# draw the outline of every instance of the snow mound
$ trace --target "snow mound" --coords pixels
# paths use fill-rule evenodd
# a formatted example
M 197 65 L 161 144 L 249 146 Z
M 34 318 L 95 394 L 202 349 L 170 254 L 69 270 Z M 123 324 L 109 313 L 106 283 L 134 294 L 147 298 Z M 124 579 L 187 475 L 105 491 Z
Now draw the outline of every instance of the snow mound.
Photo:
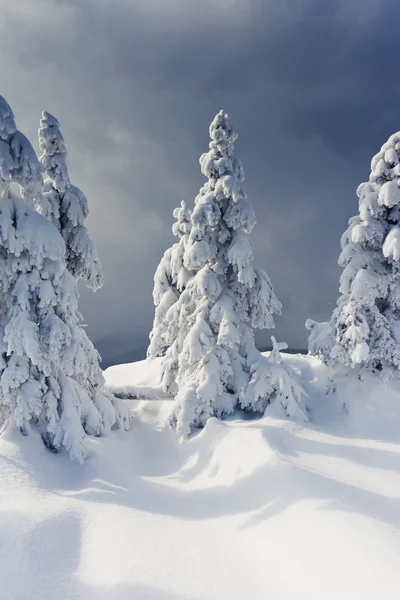
M 24 437 L 14 430 L 0 436 L 0 596 L 2 600 L 36 599 L 45 600 L 240 600 L 280 600 L 397 599 L 400 576 L 400 392 L 387 389 L 373 377 L 362 382 L 349 376 L 339 383 L 336 393 L 325 396 L 329 373 L 315 358 L 299 356 L 284 356 L 298 372 L 308 396 L 309 423 L 297 423 L 284 418 L 278 405 L 269 407 L 265 416 L 257 420 L 247 413 L 235 414 L 227 422 L 211 418 L 204 429 L 183 443 L 165 424 L 172 402 L 127 400 L 135 415 L 135 427 L 129 432 L 116 431 L 107 437 L 86 439 L 88 458 L 82 466 L 70 461 L 66 454 L 55 455 L 46 450 L 37 434 Z M 157 398 L 158 362 L 143 362 L 109 368 L 105 373 L 110 388 L 122 390 L 147 390 L 151 398 Z
M 162 390 L 160 382 L 161 359 L 156 358 L 145 361 L 139 361 L 134 363 L 118 365 L 112 367 L 106 370 L 107 380 L 107 386 L 117 397 L 128 399 L 171 399 Z

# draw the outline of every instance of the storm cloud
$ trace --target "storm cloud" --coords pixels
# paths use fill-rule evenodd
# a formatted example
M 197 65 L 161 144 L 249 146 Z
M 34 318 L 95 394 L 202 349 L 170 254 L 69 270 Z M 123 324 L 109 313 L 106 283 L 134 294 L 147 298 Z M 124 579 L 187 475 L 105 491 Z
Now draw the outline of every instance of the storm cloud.
M 340 270 L 336 265 L 340 238 L 349 217 L 357 212 L 356 186 L 368 177 L 370 159 L 391 133 L 400 129 L 399 84 L 396 70 L 399 6 L 394 0 L 361 1 L 317 0 L 74 0 L 1 0 L 0 45 L 1 92 L 13 108 L 19 128 L 35 143 L 41 110 L 46 109 L 58 118 L 67 144 L 72 179 L 88 196 L 91 212 L 88 226 L 100 252 L 105 274 L 105 287 L 94 295 L 82 289 L 81 308 L 91 336 L 107 363 L 144 356 L 153 316 L 151 292 L 153 273 L 163 252 L 172 242 L 172 210 L 183 198 L 191 205 L 203 180 L 197 158 L 208 148 L 208 125 L 220 107 L 228 112 L 239 135 L 236 150 L 244 165 L 247 191 L 258 219 L 253 238 L 255 262 L 266 269 L 284 306 L 283 316 L 277 320 L 276 335 L 298 349 L 306 346 L 305 318 L 320 320 L 327 319 L 337 299 Z M 259 345 L 268 345 L 270 331 L 258 334 Z

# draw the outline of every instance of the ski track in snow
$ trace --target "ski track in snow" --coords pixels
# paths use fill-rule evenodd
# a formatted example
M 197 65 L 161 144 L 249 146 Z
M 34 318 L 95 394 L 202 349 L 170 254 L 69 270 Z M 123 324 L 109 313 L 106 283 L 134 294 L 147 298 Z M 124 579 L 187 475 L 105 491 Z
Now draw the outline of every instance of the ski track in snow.
M 115 432 L 107 438 L 87 439 L 89 457 L 82 466 L 46 450 L 37 434 L 22 437 L 17 431 L 7 431 L 0 439 L 0 600 L 92 600 L 242 600 L 334 600 L 399 599 L 400 571 L 400 394 L 372 380 L 361 382 L 350 377 L 339 385 L 337 394 L 325 395 L 328 371 L 311 357 L 285 356 L 300 372 L 309 397 L 307 402 L 312 421 L 305 425 L 288 421 L 273 404 L 262 419 L 234 418 L 222 422 L 212 418 L 204 429 L 184 443 L 164 424 L 172 403 L 157 401 L 129 401 L 137 418 L 131 433 Z M 147 389 L 151 398 L 157 398 L 157 362 L 115 366 L 106 371 L 107 382 L 113 390 Z

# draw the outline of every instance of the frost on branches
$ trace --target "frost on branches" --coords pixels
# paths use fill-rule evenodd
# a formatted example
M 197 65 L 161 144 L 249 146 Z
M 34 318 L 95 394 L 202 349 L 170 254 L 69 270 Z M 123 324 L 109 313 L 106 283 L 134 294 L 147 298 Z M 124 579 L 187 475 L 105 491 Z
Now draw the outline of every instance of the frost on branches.
M 192 273 L 183 265 L 183 258 L 191 227 L 191 213 L 183 200 L 180 206 L 173 211 L 173 215 L 176 220 L 172 227 L 172 231 L 179 241 L 166 251 L 157 268 L 154 278 L 153 298 L 155 307 L 155 316 L 152 330 L 150 334 L 150 343 L 147 353 L 148 358 L 164 356 L 168 347 L 172 345 L 176 338 L 177 332 L 173 326 L 170 309 L 176 303 L 191 277 Z M 173 374 L 167 375 L 168 370 L 173 371 L 172 365 L 168 362 L 168 368 L 164 369 L 164 376 L 170 379 Z M 163 387 L 169 387 L 163 380 Z
M 59 121 L 47 112 L 43 110 L 39 131 L 39 147 L 43 153 L 39 159 L 45 170 L 47 177 L 45 181 L 45 191 L 42 195 L 38 208 L 42 214 L 52 220 L 59 230 L 65 242 L 67 252 L 66 256 L 67 268 L 75 278 L 82 278 L 90 289 L 96 290 L 102 286 L 103 282 L 102 269 L 97 251 L 84 224 L 89 214 L 87 199 L 80 189 L 71 184 L 66 161 L 67 154 L 64 139 L 59 128 Z
M 188 436 L 193 428 L 203 426 L 211 416 L 221 417 L 233 412 L 238 403 L 247 408 L 257 408 L 257 403 L 246 398 L 246 390 L 251 377 L 255 377 L 261 356 L 254 344 L 253 328 L 274 328 L 273 314 L 280 314 L 281 306 L 274 293 L 270 280 L 265 272 L 252 266 L 252 252 L 249 236 L 255 224 L 255 217 L 242 185 L 244 175 L 241 162 L 233 156 L 234 144 L 237 137 L 226 114 L 221 110 L 211 124 L 209 151 L 200 157 L 201 171 L 208 179 L 197 196 L 191 219 L 191 230 L 185 247 L 183 266 L 194 274 L 177 300 L 168 311 L 168 331 L 174 341 L 165 355 L 176 368 L 175 382 L 177 391 L 171 422 L 182 436 Z
M 38 428 L 46 445 L 53 450 L 66 449 L 72 457 L 81 461 L 85 455 L 84 434 L 101 435 L 113 426 L 124 423 L 124 417 L 119 415 L 119 409 L 106 397 L 91 398 L 81 383 L 92 376 L 88 346 L 81 342 L 83 333 L 77 322 L 77 282 L 65 267 L 65 243 L 51 222 L 35 211 L 33 203 L 41 203 L 41 167 L 29 142 L 16 128 L 12 111 L 4 99 L 0 97 L 0 350 L 0 417 L 4 425 L 12 423 L 26 433 L 32 425 Z M 21 197 L 14 196 L 10 185 L 16 183 L 21 187 Z
M 326 364 L 353 367 L 360 366 L 374 369 L 384 376 L 393 368 L 400 368 L 400 264 L 400 131 L 390 137 L 372 161 L 369 181 L 360 185 L 357 191 L 359 199 L 359 215 L 350 219 L 348 228 L 342 236 L 339 263 L 343 270 L 340 281 L 340 297 L 329 323 L 319 324 L 309 320 L 305 325 L 311 332 L 309 339 L 310 353 L 320 356 Z

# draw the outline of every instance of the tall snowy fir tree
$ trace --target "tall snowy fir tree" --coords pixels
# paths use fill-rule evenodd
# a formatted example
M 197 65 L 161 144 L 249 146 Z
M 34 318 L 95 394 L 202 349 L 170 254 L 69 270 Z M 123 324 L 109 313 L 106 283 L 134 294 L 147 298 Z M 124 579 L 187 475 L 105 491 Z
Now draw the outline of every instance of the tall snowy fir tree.
M 39 147 L 43 153 L 39 159 L 47 176 L 44 183 L 44 193 L 40 195 L 36 205 L 39 212 L 51 220 L 60 232 L 64 240 L 66 248 L 66 267 L 76 280 L 82 279 L 88 287 L 95 291 L 103 285 L 102 267 L 95 247 L 84 224 L 89 214 L 87 199 L 79 188 L 71 184 L 66 161 L 67 155 L 64 139 L 61 133 L 58 120 L 48 112 L 43 111 L 39 131 Z M 70 317 L 75 323 L 73 343 L 65 350 L 67 373 L 83 387 L 100 410 L 107 412 L 111 403 L 114 407 L 108 418 L 112 420 L 114 411 L 117 421 L 129 424 L 129 414 L 125 405 L 115 398 L 111 392 L 106 389 L 104 377 L 100 365 L 100 356 L 80 324 L 82 317 L 78 310 L 78 295 L 69 308 Z
M 281 313 L 281 305 L 274 293 L 270 280 L 264 271 L 252 266 L 252 252 L 249 237 L 256 221 L 242 185 L 244 175 L 241 163 L 233 156 L 234 144 L 237 137 L 225 112 L 220 111 L 211 124 L 209 151 L 200 157 L 201 171 L 208 179 L 197 196 L 191 219 L 191 228 L 184 252 L 183 266 L 193 274 L 179 298 L 169 309 L 168 330 L 172 330 L 175 344 L 176 371 L 170 393 L 177 391 L 171 422 L 182 436 L 187 437 L 194 427 L 202 427 L 211 416 L 222 417 L 233 412 L 238 404 L 245 408 L 257 410 L 260 404 L 245 394 L 251 378 L 265 379 L 266 370 L 258 371 L 262 356 L 255 347 L 253 328 L 274 328 L 273 315 Z M 265 395 L 271 397 L 274 390 L 264 381 Z M 173 344 L 166 355 L 174 350 Z
M 39 209 L 46 217 L 51 218 L 59 230 L 65 242 L 67 251 L 66 258 L 68 270 L 77 278 L 82 278 L 90 289 L 96 290 L 102 286 L 103 282 L 102 269 L 96 249 L 85 225 L 85 221 L 89 214 L 87 199 L 80 189 L 71 184 L 66 161 L 67 155 L 64 139 L 61 133 L 58 120 L 48 112 L 43 111 L 38 133 L 39 137 L 39 147 L 43 153 L 39 159 L 45 170 L 47 177 L 45 181 L 45 192 L 42 196 Z
M 41 205 L 42 181 L 41 166 L 28 139 L 16 129 L 13 113 L 5 100 L 0 96 L 0 290 L 1 305 L 0 322 L 0 416 L 4 426 L 13 424 L 27 432 L 32 425 L 39 430 L 46 445 L 53 450 L 66 449 L 74 459 L 83 460 L 85 453 L 85 434 L 101 435 L 117 425 L 129 424 L 121 409 L 105 396 L 99 397 L 94 402 L 80 383 L 88 377 L 88 363 L 80 345 L 82 331 L 77 320 L 77 302 L 78 294 L 76 280 L 66 268 L 65 257 L 65 243 L 54 225 L 35 210 L 34 204 Z M 22 197 L 14 195 L 11 184 L 19 184 Z
M 385 377 L 400 367 L 400 180 L 400 131 L 390 137 L 372 161 L 369 182 L 362 183 L 357 190 L 359 201 L 359 215 L 350 219 L 348 228 L 342 236 L 339 263 L 343 270 L 340 280 L 340 298 L 329 322 L 321 324 L 308 319 L 306 326 L 311 332 L 309 339 L 309 353 L 319 356 L 326 364 L 335 366 L 372 368 Z

